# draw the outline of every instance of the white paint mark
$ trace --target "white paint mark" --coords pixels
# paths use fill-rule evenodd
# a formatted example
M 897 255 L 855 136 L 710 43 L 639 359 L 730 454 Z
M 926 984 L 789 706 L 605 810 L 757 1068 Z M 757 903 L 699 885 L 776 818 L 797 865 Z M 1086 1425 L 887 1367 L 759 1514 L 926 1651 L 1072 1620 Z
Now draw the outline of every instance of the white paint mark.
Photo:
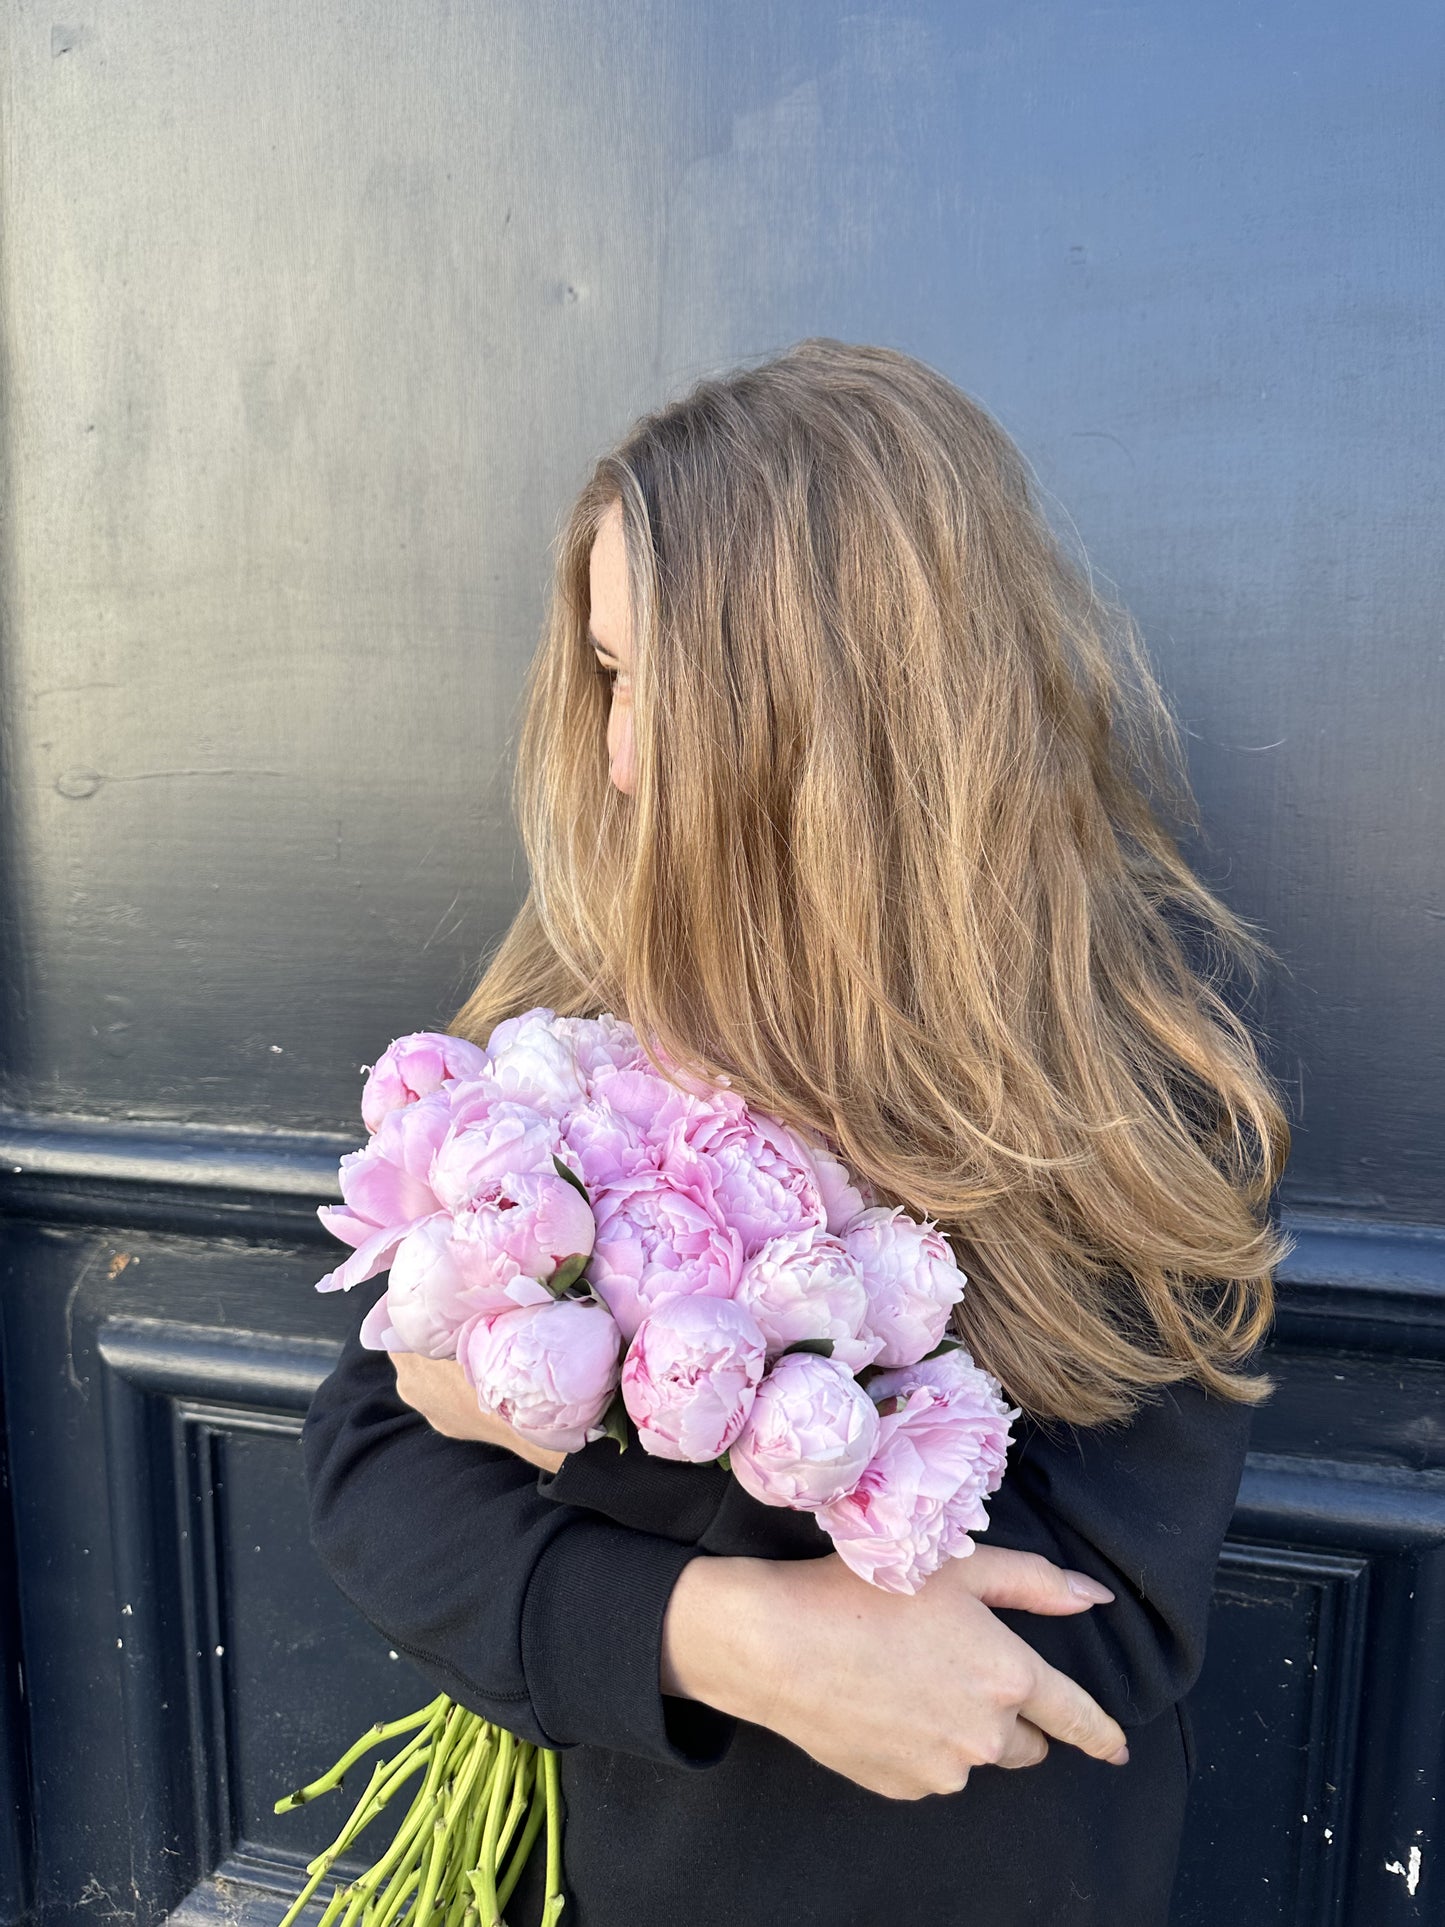
M 121 1610 L 123 1616 L 133 1616 L 133 1609 L 130 1603 L 125 1603 Z
M 117 1649 L 123 1649 L 123 1638 L 117 1637 L 116 1643 Z
M 389 1650 L 389 1658 L 392 1660 L 398 1660 L 398 1653 L 394 1650 Z
M 217 1645 L 214 1650 L 217 1657 L 223 1656 L 224 1652 L 224 1645 Z
M 1333 1836 L 1333 1829 L 1326 1827 L 1323 1831 L 1323 1836 L 1326 1842 L 1332 1842 Z
M 1418 1888 L 1422 1869 L 1422 1854 L 1419 1845 L 1411 1845 L 1408 1856 L 1408 1865 L 1402 1865 L 1397 1860 L 1385 1864 L 1385 1871 L 1398 1874 L 1405 1880 L 1408 1894 L 1413 1898 Z

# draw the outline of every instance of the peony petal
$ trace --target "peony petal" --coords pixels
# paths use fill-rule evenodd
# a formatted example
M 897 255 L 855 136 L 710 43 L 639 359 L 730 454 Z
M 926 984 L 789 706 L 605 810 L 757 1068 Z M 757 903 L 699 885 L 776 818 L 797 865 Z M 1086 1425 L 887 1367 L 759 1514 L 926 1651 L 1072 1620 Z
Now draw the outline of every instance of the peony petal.
M 331 1234 L 353 1248 L 358 1247 L 377 1231 L 376 1223 L 359 1216 L 345 1206 L 324 1205 L 317 1208 L 318 1218 Z
M 349 1290 L 388 1268 L 395 1252 L 404 1237 L 425 1219 L 416 1220 L 379 1229 L 344 1261 L 318 1281 L 316 1287 L 318 1291 Z

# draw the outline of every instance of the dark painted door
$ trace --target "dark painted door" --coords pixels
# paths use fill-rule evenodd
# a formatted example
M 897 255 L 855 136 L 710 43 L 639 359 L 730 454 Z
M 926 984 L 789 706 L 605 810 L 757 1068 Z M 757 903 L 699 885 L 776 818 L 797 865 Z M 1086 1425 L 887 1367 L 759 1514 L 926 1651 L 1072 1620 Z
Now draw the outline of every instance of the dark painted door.
M 1438 6 L 917 5 L 363 4 L 81 4 L 6 10 L 0 224 L 3 732 L 0 1183 L 6 1505 L 0 1514 L 0 1922 L 278 1918 L 281 1896 L 334 1824 L 322 1808 L 276 1819 L 272 1799 L 374 1716 L 416 1702 L 421 1683 L 338 1597 L 308 1552 L 296 1432 L 344 1311 L 309 1288 L 332 1258 L 313 1218 L 356 1127 L 357 1069 L 397 1032 L 446 1022 L 520 894 L 505 782 L 518 683 L 536 636 L 551 532 L 592 451 L 693 375 L 815 332 L 900 345 L 938 364 L 1001 417 L 1140 622 L 1186 729 L 1206 826 L 1198 866 L 1285 954 L 1261 1011 L 1299 1130 L 1283 1203 L 1296 1238 L 1274 1353 L 1282 1390 L 1258 1422 L 1195 1710 L 1200 1755 L 1176 1920 L 1380 1927 L 1443 1917 L 1438 1841 L 1445 1636 L 1445 984 L 1441 809 L 1441 19 Z

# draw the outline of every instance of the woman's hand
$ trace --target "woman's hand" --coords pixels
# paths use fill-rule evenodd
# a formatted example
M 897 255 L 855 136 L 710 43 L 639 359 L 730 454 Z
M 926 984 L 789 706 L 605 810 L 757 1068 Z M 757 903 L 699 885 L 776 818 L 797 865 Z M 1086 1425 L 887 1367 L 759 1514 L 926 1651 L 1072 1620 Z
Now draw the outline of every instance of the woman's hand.
M 398 1396 L 422 1414 L 436 1431 L 453 1438 L 476 1440 L 502 1446 L 541 1469 L 556 1472 L 567 1455 L 530 1444 L 502 1419 L 480 1408 L 476 1394 L 455 1359 L 431 1359 L 415 1353 L 387 1353 L 395 1366 Z
M 886 1797 L 908 1799 L 960 1790 L 976 1765 L 1026 1767 L 1044 1758 L 1051 1734 L 1100 1759 L 1122 1764 L 1127 1758 L 1124 1732 L 1077 1683 L 1050 1666 L 988 1610 L 992 1606 L 1053 1614 L 1078 1612 L 1114 1596 L 1084 1575 L 1070 1575 L 1038 1555 L 979 1544 L 971 1555 L 949 1560 L 912 1596 L 883 1592 L 852 1573 L 838 1555 L 788 1562 L 752 1558 L 698 1557 L 683 1568 L 670 1598 L 663 1625 L 662 1690 L 704 1702 L 782 1734 L 822 1764 Z M 1094 1589 L 1092 1597 L 1069 1590 L 1070 1577 Z

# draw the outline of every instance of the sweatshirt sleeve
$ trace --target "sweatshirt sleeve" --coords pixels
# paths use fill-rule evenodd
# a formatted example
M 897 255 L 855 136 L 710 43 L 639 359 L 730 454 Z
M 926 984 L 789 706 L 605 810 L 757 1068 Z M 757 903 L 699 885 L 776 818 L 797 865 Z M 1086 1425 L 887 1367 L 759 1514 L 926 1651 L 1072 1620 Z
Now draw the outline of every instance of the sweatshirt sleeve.
M 672 1766 L 703 1768 L 722 1759 L 737 1723 L 709 1707 L 660 1692 L 662 1618 L 675 1580 L 699 1547 L 631 1528 L 541 1496 L 536 1468 L 503 1448 L 440 1434 L 398 1395 L 392 1360 L 360 1342 L 358 1309 L 335 1366 L 313 1395 L 301 1432 L 311 1543 L 333 1582 L 370 1623 L 438 1690 L 532 1743 L 560 1749 L 583 1743 L 625 1751 Z
M 1002 1485 L 989 1501 L 989 1524 L 979 1543 L 1029 1551 L 1097 1578 L 1115 1593 L 1114 1602 L 1064 1619 L 1004 1609 L 996 1614 L 1053 1667 L 1075 1679 L 1123 1726 L 1147 1723 L 1187 1694 L 1202 1669 L 1214 1574 L 1242 1477 L 1253 1408 L 1213 1397 L 1191 1381 L 1157 1392 L 1125 1426 L 1084 1429 L 1023 1424 Z

